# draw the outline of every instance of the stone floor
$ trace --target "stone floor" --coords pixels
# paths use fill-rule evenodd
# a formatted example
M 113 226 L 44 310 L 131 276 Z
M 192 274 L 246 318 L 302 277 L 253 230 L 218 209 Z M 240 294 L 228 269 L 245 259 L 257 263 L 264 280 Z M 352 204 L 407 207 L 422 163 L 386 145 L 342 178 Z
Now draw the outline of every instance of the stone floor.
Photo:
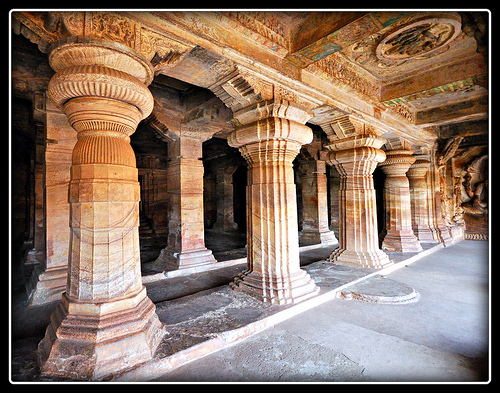
M 323 303 L 251 337 L 240 343 L 180 367 L 157 378 L 155 381 L 305 382 L 464 382 L 488 380 L 489 322 L 488 304 L 489 296 L 488 242 L 463 241 L 452 246 L 438 250 L 411 264 L 402 261 L 402 268 L 390 272 L 390 278 L 376 276 L 346 288 L 345 292 L 358 292 L 381 295 L 383 291 L 408 291 L 409 286 L 420 294 L 417 302 L 369 302 L 337 298 Z M 380 281 L 385 281 L 388 285 L 380 286 Z
M 464 241 L 446 249 L 429 245 L 419 254 L 389 254 L 395 262 L 394 268 L 380 271 L 336 265 L 325 261 L 333 246 L 301 248 L 301 263 L 321 288 L 320 295 L 296 305 L 280 306 L 264 304 L 251 297 L 231 290 L 227 283 L 246 266 L 241 259 L 220 269 L 181 276 L 151 280 L 146 283 L 148 294 L 157 306 L 157 312 L 168 331 L 152 362 L 116 377 L 121 381 L 362 381 L 431 379 L 436 380 L 477 380 L 485 377 L 488 345 L 487 330 L 488 273 L 487 242 Z M 34 352 L 48 322 L 48 316 L 54 304 L 28 309 L 20 302 L 12 307 L 12 381 L 45 381 L 50 379 L 39 376 L 34 359 Z

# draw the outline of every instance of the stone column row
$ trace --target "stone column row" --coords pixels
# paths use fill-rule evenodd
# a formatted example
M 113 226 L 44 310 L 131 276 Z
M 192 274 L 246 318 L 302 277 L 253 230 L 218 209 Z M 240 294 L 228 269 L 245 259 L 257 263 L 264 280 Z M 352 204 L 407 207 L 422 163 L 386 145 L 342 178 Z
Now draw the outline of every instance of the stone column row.
M 66 289 L 37 350 L 42 374 L 80 379 L 100 379 L 151 360 L 165 332 L 141 279 L 138 225 L 140 192 L 134 152 L 130 144 L 130 137 L 139 122 L 150 114 L 154 106 L 153 97 L 147 87 L 153 79 L 153 70 L 149 62 L 124 45 L 82 37 L 59 41 L 50 50 L 49 61 L 56 73 L 50 82 L 48 92 L 52 100 L 65 114 L 70 124 L 77 131 L 77 141 L 72 152 L 71 178 L 69 187 L 70 227 L 68 273 Z M 228 143 L 239 150 L 248 163 L 247 210 L 248 261 L 246 270 L 233 281 L 232 287 L 266 302 L 277 304 L 296 303 L 317 294 L 319 289 L 309 275 L 300 268 L 297 219 L 296 193 L 292 163 L 302 145 L 312 142 L 312 130 L 304 124 L 313 116 L 305 103 L 291 92 L 248 74 L 246 80 L 239 71 L 220 82 L 212 89 L 233 108 L 236 129 L 228 136 Z M 356 123 L 358 129 L 355 136 L 332 143 L 330 159 L 341 175 L 340 200 L 340 246 L 331 256 L 335 262 L 380 269 L 392 262 L 378 246 L 375 196 L 372 174 L 377 164 L 384 161 L 386 155 L 380 148 L 385 141 L 364 124 Z M 184 135 L 171 144 L 173 159 L 169 166 L 173 205 L 180 209 L 170 212 L 169 243 L 167 261 L 177 268 L 215 262 L 211 252 L 204 247 L 203 233 L 201 140 Z M 408 201 L 407 194 L 400 190 L 394 194 L 401 201 Z M 317 174 L 324 174 L 323 168 L 317 168 Z M 323 177 L 318 176 L 317 182 L 323 184 Z
M 422 250 L 421 242 L 441 242 L 440 228 L 433 221 L 434 211 L 429 202 L 431 198 L 426 175 L 431 162 L 422 155 L 417 161 L 412 150 L 401 148 L 382 150 L 386 140 L 381 137 L 382 132 L 377 130 L 371 125 L 357 118 L 345 115 L 321 125 L 331 142 L 328 162 L 336 168 L 340 175 L 339 204 L 339 247 L 330 255 L 330 260 L 336 263 L 373 268 L 382 268 L 392 263 L 383 251 L 416 252 Z M 376 209 L 376 200 L 372 174 L 378 164 L 386 175 L 384 187 L 385 228 L 383 235 L 382 249 L 380 249 Z

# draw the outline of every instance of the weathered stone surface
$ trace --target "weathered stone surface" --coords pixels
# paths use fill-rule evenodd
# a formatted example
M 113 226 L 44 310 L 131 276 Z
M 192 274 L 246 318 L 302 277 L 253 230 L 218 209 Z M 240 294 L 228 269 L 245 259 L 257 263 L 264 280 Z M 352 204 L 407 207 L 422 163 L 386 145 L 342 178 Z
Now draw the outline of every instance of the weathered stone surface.
M 234 282 L 232 287 L 258 297 L 263 301 L 280 304 L 294 303 L 316 294 L 319 290 L 308 275 L 300 269 L 298 246 L 298 238 L 296 197 L 292 161 L 298 153 L 302 144 L 312 141 L 312 130 L 295 120 L 307 118 L 307 114 L 295 107 L 290 107 L 291 118 L 278 116 L 282 113 L 287 113 L 288 107 L 285 102 L 264 102 L 260 110 L 249 115 L 241 116 L 247 121 L 253 116 L 253 120 L 236 129 L 229 137 L 228 142 L 232 147 L 238 147 L 248 163 L 247 210 L 247 227 L 248 267 Z
M 411 208 L 409 182 L 406 173 L 411 165 L 416 161 L 412 154 L 414 151 L 401 149 L 386 151 L 386 160 L 379 164 L 386 175 L 384 186 L 384 192 L 385 222 L 384 239 L 382 245 L 382 249 L 390 251 L 413 252 L 422 250 L 421 246 L 413 232 L 411 221 Z
M 155 307 L 148 297 L 141 281 L 138 228 L 139 224 L 138 204 L 140 197 L 135 156 L 131 147 L 129 135 L 133 133 L 139 121 L 151 113 L 153 97 L 142 81 L 121 70 L 114 69 L 118 58 L 120 67 L 126 69 L 128 50 L 101 42 L 82 40 L 74 54 L 74 43 L 63 42 L 50 53 L 51 62 L 58 71 L 49 83 L 49 94 L 56 105 L 63 109 L 71 125 L 78 133 L 78 139 L 72 153 L 71 179 L 69 187 L 70 219 L 70 249 L 67 286 L 61 303 L 53 314 L 44 339 L 40 343 L 38 357 L 42 374 L 81 379 L 102 379 L 120 370 L 132 367 L 151 358 L 163 334 L 163 328 L 155 313 Z M 131 73 L 138 66 L 132 57 L 130 63 Z
M 344 290 L 340 291 L 340 297 L 347 300 L 355 300 L 372 303 L 383 304 L 403 304 L 417 302 L 421 295 L 413 288 L 401 282 L 389 279 L 383 276 L 377 275 L 350 286 Z

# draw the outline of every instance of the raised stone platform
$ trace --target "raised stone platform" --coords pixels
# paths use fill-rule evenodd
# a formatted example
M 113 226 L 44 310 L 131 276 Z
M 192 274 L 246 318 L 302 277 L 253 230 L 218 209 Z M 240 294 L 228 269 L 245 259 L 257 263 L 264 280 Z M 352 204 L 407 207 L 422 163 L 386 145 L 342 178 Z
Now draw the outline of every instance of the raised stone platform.
M 373 303 L 388 304 L 402 304 L 416 302 L 419 300 L 420 295 L 415 289 L 403 283 L 389 279 L 383 276 L 374 276 L 349 287 L 339 292 L 339 297 L 349 300 L 356 300 Z

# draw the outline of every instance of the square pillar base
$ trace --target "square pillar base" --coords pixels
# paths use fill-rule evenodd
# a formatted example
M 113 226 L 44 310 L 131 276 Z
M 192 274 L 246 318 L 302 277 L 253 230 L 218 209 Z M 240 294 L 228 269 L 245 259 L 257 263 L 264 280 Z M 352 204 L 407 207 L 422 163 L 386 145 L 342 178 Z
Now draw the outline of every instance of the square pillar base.
M 263 302 L 282 305 L 285 304 L 295 304 L 318 294 L 319 288 L 305 271 L 301 270 L 287 277 L 268 277 L 254 271 L 251 272 L 247 270 L 235 278 L 234 282 L 229 284 L 232 289 L 242 292 L 257 298 Z
M 218 263 L 211 250 L 206 248 L 179 252 L 167 247 L 161 251 L 160 255 L 155 262 L 155 264 L 162 263 L 164 264 L 166 270 L 170 271 L 174 270 L 191 268 Z
M 382 250 L 400 252 L 417 252 L 422 251 L 422 247 L 420 243 L 412 231 L 388 231 L 383 241 L 382 246 Z
M 344 265 L 377 269 L 384 268 L 393 264 L 393 263 L 389 258 L 382 250 L 378 249 L 371 251 L 355 251 L 338 248 L 330 255 L 329 260 L 332 262 Z
M 164 328 L 155 312 L 155 306 L 147 296 L 145 287 L 134 296 L 106 303 L 85 303 L 71 299 L 63 292 L 62 300 L 51 317 L 51 323 L 47 328 L 45 337 L 38 345 L 37 357 L 42 375 L 84 380 L 101 380 L 110 378 L 114 374 L 151 360 L 165 332 Z

